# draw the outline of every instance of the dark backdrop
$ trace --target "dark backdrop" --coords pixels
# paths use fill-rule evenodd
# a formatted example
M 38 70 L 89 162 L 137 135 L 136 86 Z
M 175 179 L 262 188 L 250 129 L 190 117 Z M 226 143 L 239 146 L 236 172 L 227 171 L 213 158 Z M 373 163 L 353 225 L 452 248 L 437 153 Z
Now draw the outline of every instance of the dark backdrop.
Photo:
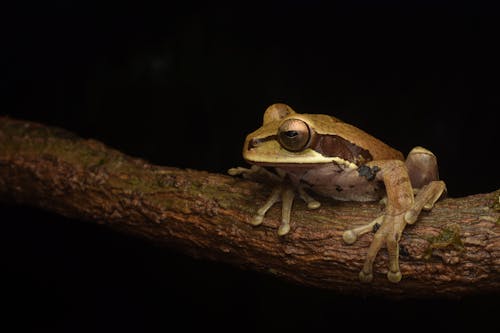
M 239 152 L 245 135 L 259 126 L 264 109 L 273 102 L 287 102 L 299 112 L 332 114 L 363 129 L 406 153 L 417 144 L 431 149 L 439 157 L 440 171 L 452 197 L 499 189 L 498 164 L 499 54 L 497 50 L 499 19 L 494 8 L 472 3 L 422 1 L 401 6 L 392 1 L 356 1 L 341 5 L 318 1 L 283 1 L 257 5 L 251 2 L 222 5 L 165 1 L 161 4 L 106 4 L 87 1 L 27 2 L 3 10 L 0 89 L 1 101 L 0 113 L 63 127 L 85 137 L 93 137 L 127 153 L 157 164 L 222 172 L 233 166 L 244 164 Z M 225 328 L 247 331 L 286 328 L 320 328 L 336 331 L 345 328 L 445 329 L 456 330 L 498 327 L 495 316 L 499 307 L 498 295 L 483 295 L 457 300 L 418 300 L 400 301 L 342 296 L 326 291 L 301 287 L 267 276 L 215 263 L 192 259 L 169 249 L 158 249 L 141 240 L 112 232 L 101 226 L 70 220 L 33 208 L 1 205 L 1 270 L 3 278 L 0 300 L 9 310 L 1 315 L 24 328 L 66 331 L 139 331 L 166 330 L 177 324 L 196 329 Z

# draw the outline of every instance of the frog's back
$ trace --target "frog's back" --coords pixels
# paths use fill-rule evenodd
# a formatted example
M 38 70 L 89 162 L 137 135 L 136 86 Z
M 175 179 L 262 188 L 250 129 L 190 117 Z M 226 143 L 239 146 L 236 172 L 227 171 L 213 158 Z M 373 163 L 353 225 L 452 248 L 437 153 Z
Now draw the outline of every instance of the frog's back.
M 314 123 L 313 127 L 319 135 L 336 135 L 370 152 L 373 160 L 387 160 L 391 159 L 404 160 L 404 157 L 402 153 L 360 129 L 341 120 L 333 116 L 317 114 L 304 114 L 310 122 Z

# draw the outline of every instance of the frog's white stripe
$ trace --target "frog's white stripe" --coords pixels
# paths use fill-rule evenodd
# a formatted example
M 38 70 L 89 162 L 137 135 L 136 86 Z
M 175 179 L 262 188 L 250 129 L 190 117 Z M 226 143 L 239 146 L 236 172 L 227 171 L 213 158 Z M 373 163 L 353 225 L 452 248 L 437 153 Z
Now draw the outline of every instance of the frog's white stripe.
M 357 165 L 349 161 L 343 159 L 339 157 L 331 157 L 333 161 L 334 162 L 340 165 L 343 165 L 349 168 L 350 169 L 357 169 L 358 167 Z
M 259 152 L 250 150 L 244 152 L 244 158 L 250 162 L 271 164 L 320 164 L 333 162 L 351 169 L 357 169 L 357 165 L 351 162 L 338 157 L 331 157 L 325 156 L 311 149 L 307 149 L 299 153 L 290 152 L 280 148 L 279 153 L 264 153 L 264 150 Z M 266 143 L 270 145 L 273 143 Z

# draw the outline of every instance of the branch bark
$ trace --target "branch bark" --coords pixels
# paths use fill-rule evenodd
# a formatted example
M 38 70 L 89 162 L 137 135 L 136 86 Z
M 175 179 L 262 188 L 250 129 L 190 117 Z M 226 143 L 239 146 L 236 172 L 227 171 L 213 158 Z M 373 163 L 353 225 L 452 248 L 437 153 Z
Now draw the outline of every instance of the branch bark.
M 32 205 L 70 217 L 97 223 L 179 249 L 193 256 L 229 263 L 245 268 L 266 272 L 301 284 L 336 290 L 341 293 L 380 294 L 399 297 L 410 296 L 440 296 L 453 297 L 476 293 L 498 292 L 500 288 L 500 190 L 490 193 L 439 201 L 431 213 L 423 213 L 416 225 L 407 227 L 401 242 L 400 262 L 403 279 L 399 284 L 392 284 L 385 278 L 387 257 L 383 250 L 376 259 L 374 281 L 370 284 L 361 284 L 357 277 L 373 235 L 365 235 L 353 245 L 343 244 L 342 232 L 351 226 L 365 224 L 383 211 L 378 203 L 341 203 L 325 199 L 320 209 L 311 212 L 298 200 L 292 215 L 292 231 L 284 237 L 277 236 L 280 214 L 279 208 L 271 209 L 262 226 L 254 227 L 250 224 L 251 216 L 269 193 L 267 186 L 236 178 L 206 172 L 151 165 L 143 160 L 127 156 L 94 140 L 82 139 L 64 130 L 35 123 L 0 117 L 0 201 Z

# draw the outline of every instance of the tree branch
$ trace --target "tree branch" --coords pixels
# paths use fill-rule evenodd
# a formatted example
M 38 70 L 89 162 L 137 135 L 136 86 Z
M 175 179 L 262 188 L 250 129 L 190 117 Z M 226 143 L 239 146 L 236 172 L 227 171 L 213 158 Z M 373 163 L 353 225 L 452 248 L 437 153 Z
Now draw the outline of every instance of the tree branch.
M 500 191 L 440 201 L 430 213 L 423 213 L 416 225 L 407 228 L 401 242 L 401 269 L 404 279 L 397 285 L 386 280 L 387 255 L 384 251 L 376 258 L 374 281 L 370 284 L 361 284 L 357 278 L 373 235 L 365 235 L 353 245 L 343 244 L 342 234 L 347 228 L 369 222 L 383 211 L 378 203 L 341 203 L 324 199 L 321 209 L 310 211 L 301 202 L 297 202 L 292 217 L 292 231 L 284 237 L 277 236 L 280 214 L 276 207 L 270 211 L 261 227 L 253 227 L 250 223 L 251 217 L 270 191 L 267 186 L 240 179 L 206 172 L 155 166 L 143 160 L 129 157 L 94 140 L 81 139 L 67 131 L 34 123 L 0 117 L 0 200 L 36 206 L 73 218 L 95 222 L 182 250 L 190 255 L 229 263 L 250 269 L 267 272 L 301 284 L 331 289 L 344 293 L 381 294 L 395 296 L 456 296 L 500 290 Z

